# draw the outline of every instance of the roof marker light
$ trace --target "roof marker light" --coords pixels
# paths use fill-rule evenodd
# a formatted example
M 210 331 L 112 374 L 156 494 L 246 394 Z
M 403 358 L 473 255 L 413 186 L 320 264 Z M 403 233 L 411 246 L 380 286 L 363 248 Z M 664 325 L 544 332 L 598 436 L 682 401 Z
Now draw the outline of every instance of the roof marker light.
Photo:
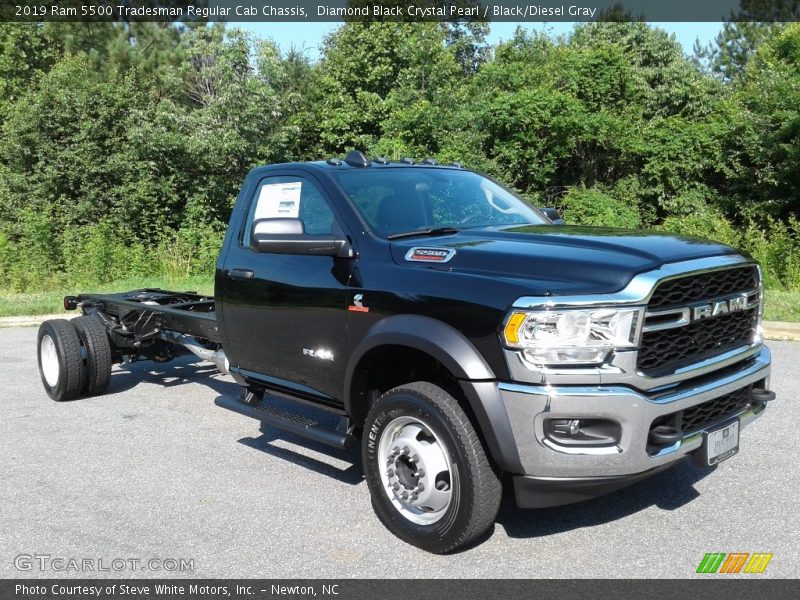
M 356 150 L 351 150 L 345 158 L 345 162 L 349 165 L 353 167 L 367 167 L 370 163 L 365 154 L 360 151 Z

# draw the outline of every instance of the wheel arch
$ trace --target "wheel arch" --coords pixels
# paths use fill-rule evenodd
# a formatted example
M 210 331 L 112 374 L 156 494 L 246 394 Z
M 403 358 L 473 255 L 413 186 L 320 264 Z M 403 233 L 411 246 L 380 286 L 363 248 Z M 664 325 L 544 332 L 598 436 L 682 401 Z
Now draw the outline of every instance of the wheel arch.
M 345 377 L 344 401 L 346 413 L 359 425 L 363 423 L 370 406 L 377 396 L 370 397 L 370 373 L 387 353 L 410 352 L 418 360 L 427 358 L 445 370 L 457 388 L 454 392 L 464 400 L 465 408 L 474 420 L 479 433 L 495 463 L 504 471 L 521 472 L 522 468 L 508 417 L 496 386 L 496 376 L 474 345 L 456 329 L 433 318 L 417 315 L 398 315 L 384 319 L 373 325 L 351 355 Z

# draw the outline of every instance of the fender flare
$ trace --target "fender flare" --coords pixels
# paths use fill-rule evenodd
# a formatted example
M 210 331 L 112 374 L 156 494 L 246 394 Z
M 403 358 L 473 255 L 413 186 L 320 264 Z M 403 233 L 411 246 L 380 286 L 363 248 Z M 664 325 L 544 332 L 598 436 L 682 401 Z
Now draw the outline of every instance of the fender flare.
M 477 420 L 480 431 L 496 464 L 504 471 L 523 473 L 520 459 L 506 410 L 497 387 L 495 374 L 474 345 L 461 333 L 446 323 L 429 317 L 418 315 L 396 315 L 384 319 L 374 324 L 351 354 L 346 371 L 344 405 L 347 413 L 353 416 L 353 386 L 358 365 L 367 353 L 380 346 L 403 346 L 424 352 L 440 362 L 458 381 Z

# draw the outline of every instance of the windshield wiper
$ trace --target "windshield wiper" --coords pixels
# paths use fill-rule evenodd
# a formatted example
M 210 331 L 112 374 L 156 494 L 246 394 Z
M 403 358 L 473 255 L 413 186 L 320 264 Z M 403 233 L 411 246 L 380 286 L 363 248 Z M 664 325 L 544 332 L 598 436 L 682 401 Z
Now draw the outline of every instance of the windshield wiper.
M 387 239 L 391 240 L 415 236 L 442 235 L 454 233 L 458 233 L 460 230 L 454 227 L 439 227 L 437 228 L 430 228 L 411 231 L 391 234 L 387 236 Z

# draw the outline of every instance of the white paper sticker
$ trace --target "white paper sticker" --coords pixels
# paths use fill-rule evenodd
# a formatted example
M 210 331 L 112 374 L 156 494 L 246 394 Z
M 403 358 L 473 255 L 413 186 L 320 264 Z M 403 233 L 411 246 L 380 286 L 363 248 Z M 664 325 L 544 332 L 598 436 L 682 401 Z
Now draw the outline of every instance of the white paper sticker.
M 263 185 L 260 192 L 255 212 L 254 219 L 275 218 L 298 218 L 299 216 L 302 182 L 289 182 Z

